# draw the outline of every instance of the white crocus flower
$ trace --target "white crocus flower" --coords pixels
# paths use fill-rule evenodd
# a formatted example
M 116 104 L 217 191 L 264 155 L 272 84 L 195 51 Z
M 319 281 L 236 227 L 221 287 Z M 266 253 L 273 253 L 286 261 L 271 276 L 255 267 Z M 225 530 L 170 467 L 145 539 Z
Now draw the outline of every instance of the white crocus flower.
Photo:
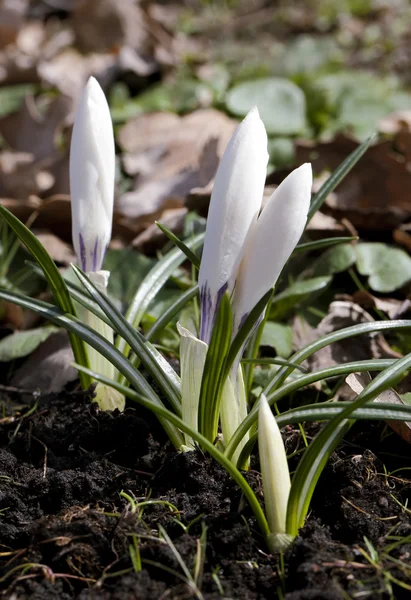
M 234 323 L 234 333 L 236 333 L 246 317 L 268 290 L 274 286 L 283 268 L 299 240 L 305 228 L 311 198 L 312 176 L 311 164 L 306 163 L 292 172 L 273 193 L 250 232 L 244 256 L 238 274 L 233 301 Z
M 286 522 L 287 508 L 291 484 L 287 458 L 280 430 L 270 408 L 266 397 L 262 394 L 259 401 L 258 434 L 259 454 L 266 514 L 270 532 L 268 543 L 272 552 L 286 549 L 292 539 L 286 532 Z
M 233 336 L 249 313 L 270 288 L 274 286 L 283 268 L 305 228 L 310 201 L 312 180 L 311 166 L 306 164 L 296 170 L 278 187 L 259 216 L 262 202 L 268 160 L 266 131 L 256 108 L 253 108 L 238 127 L 229 143 L 221 161 L 215 180 L 210 203 L 205 240 L 199 275 L 201 311 L 200 340 L 192 336 L 189 344 L 186 338 L 182 343 L 184 362 L 196 361 L 195 376 L 191 375 L 191 383 L 184 384 L 185 368 L 182 372 L 183 400 L 183 413 L 186 401 L 192 424 L 197 423 L 193 408 L 198 400 L 206 348 L 210 341 L 216 314 L 221 298 L 227 290 L 231 296 L 234 319 Z M 229 379 L 224 388 L 220 412 L 224 441 L 227 442 L 247 413 L 247 403 L 240 363 L 242 351 L 233 365 Z M 237 449 L 235 459 L 248 438 L 247 434 Z
M 74 248 L 80 265 L 84 272 L 100 272 L 106 250 L 111 238 L 114 192 L 115 170 L 115 151 L 113 129 L 109 108 L 104 93 L 95 78 L 90 77 L 81 97 L 76 113 L 72 136 L 70 152 L 70 185 L 72 208 L 72 235 Z
M 255 107 L 248 114 L 236 130 L 228 145 L 220 163 L 216 176 L 210 203 L 204 247 L 199 276 L 201 311 L 200 339 L 209 343 L 219 301 L 223 293 L 227 290 L 231 293 L 234 288 L 237 271 L 243 256 L 248 234 L 256 219 L 261 206 L 268 160 L 266 131 Z
M 113 129 L 109 108 L 104 93 L 96 80 L 91 76 L 82 94 L 75 116 L 70 152 L 70 181 L 72 216 L 72 233 L 73 243 L 79 264 L 102 293 L 106 293 L 110 272 L 101 270 L 106 250 L 111 238 L 113 211 L 115 171 L 115 151 Z M 96 389 L 96 400 L 102 410 L 124 409 L 125 401 L 124 396 L 115 390 L 98 382 Z M 116 378 L 116 371 L 112 364 L 89 345 L 88 354 L 91 369 L 112 379 Z M 113 343 L 113 331 L 107 324 L 90 312 L 80 306 L 79 311 L 85 322 Z

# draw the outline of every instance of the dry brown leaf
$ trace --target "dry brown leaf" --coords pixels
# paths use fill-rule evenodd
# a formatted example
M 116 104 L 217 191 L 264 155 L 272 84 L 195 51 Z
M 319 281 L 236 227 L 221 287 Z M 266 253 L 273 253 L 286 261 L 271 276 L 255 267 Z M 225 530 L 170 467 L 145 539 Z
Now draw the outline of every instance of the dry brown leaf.
M 320 350 L 307 360 L 305 364 L 310 371 L 317 371 L 338 364 L 361 360 L 369 360 L 375 358 L 398 358 L 402 356 L 391 348 L 381 333 L 372 333 L 342 340 Z M 315 330 L 311 328 L 306 324 L 295 323 L 294 332 L 294 343 L 300 347 L 334 331 L 353 325 L 366 322 L 374 322 L 373 317 L 357 304 L 349 301 L 335 301 L 330 304 L 328 313 Z
M 410 228 L 409 224 L 400 227 L 393 232 L 393 238 L 395 242 L 399 245 L 403 247 L 411 254 L 411 236 L 409 232 Z
M 36 231 L 35 233 L 37 238 L 41 243 L 53 260 L 64 265 L 68 265 L 76 259 L 72 247 L 55 235 L 48 232 L 40 232 Z
M 157 225 L 154 223 L 150 225 L 132 241 L 132 246 L 146 254 L 153 254 L 155 250 L 164 245 L 165 237 Z M 159 221 L 169 229 L 175 233 L 181 232 L 184 224 L 184 220 L 188 212 L 186 208 L 178 208 L 164 211 Z
M 72 110 L 72 102 L 70 98 L 61 95 L 51 102 L 45 114 L 40 114 L 32 97 L 27 97 L 21 109 L 0 119 L 0 133 L 10 147 L 17 152 L 24 152 L 32 154 L 35 161 L 59 155 L 56 145 L 57 137 L 65 124 L 68 116 Z
M 51 336 L 36 349 L 16 372 L 11 381 L 11 385 L 20 388 L 38 390 L 45 392 L 58 392 L 62 391 L 67 383 L 74 380 L 78 377 L 78 372 L 72 365 L 74 358 L 66 331 L 59 331 Z
M 40 195 L 48 191 L 54 185 L 54 178 L 49 169 L 50 159 L 34 162 L 32 154 L 21 152 L 13 152 L 5 151 L 0 153 L 0 197 L 13 197 L 19 199 L 26 199 L 33 194 Z
M 411 173 L 407 159 L 393 149 L 397 147 L 396 140 L 382 142 L 371 147 L 330 196 L 326 200 L 327 212 L 337 219 L 347 218 L 357 228 L 380 230 L 392 229 L 411 217 L 411 204 L 409 194 L 411 187 Z M 315 145 L 300 142 L 297 146 L 297 162 L 311 161 L 315 172 L 319 173 L 324 170 L 331 172 L 354 150 L 358 147 L 358 143 L 346 136 L 340 135 L 332 141 Z M 408 146 L 411 154 L 411 140 Z
M 86 53 L 95 52 L 102 53 L 126 46 L 142 49 L 146 48 L 148 43 L 148 37 L 144 21 L 144 14 L 135 0 L 98 0 L 74 0 L 72 22 L 76 40 L 76 44 L 80 51 Z
M 402 301 L 391 298 L 379 298 L 373 295 L 369 292 L 365 290 L 359 290 L 354 293 L 350 299 L 351 300 L 365 309 L 375 308 L 383 312 L 391 319 L 396 319 L 403 303 Z
M 15 41 L 19 30 L 23 22 L 25 14 L 28 4 L 28 0 L 0 0 L 0 48 L 3 48 Z
M 207 186 L 213 177 L 220 158 L 236 126 L 235 122 L 222 113 L 211 109 L 197 111 L 184 117 L 168 113 L 156 113 L 140 115 L 121 128 L 118 137 L 119 143 L 126 152 L 123 156 L 123 165 L 128 172 L 136 177 L 136 189 L 123 195 L 119 201 L 117 208 L 135 228 L 137 234 L 150 221 L 167 209 L 183 207 L 187 197 L 193 189 Z
M 369 373 L 352 373 L 345 380 L 346 383 L 358 396 L 371 380 Z M 402 439 L 411 444 L 411 422 L 398 421 L 394 420 L 391 420 L 386 422 Z M 389 388 L 374 398 L 373 402 L 378 403 L 390 403 L 402 405 L 405 405 L 399 394 L 393 389 Z
M 75 48 L 67 48 L 62 51 L 51 59 L 41 60 L 38 64 L 38 72 L 41 79 L 48 84 L 56 87 L 65 95 L 75 99 L 79 97 L 82 90 L 89 77 L 93 75 L 103 83 L 107 80 L 113 78 L 110 73 L 117 64 L 117 56 L 112 53 L 99 54 L 95 53 L 86 55 L 80 54 Z

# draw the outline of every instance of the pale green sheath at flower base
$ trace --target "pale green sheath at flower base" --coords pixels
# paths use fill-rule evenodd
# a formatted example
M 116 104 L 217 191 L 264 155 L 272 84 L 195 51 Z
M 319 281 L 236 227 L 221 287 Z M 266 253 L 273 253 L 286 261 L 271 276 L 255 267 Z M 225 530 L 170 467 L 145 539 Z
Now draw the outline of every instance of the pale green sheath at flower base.
M 199 275 L 201 315 L 198 345 L 209 345 L 221 298 L 226 293 L 230 294 L 234 321 L 232 337 L 237 333 L 250 312 L 267 292 L 274 286 L 284 266 L 301 236 L 306 224 L 311 195 L 312 179 L 311 165 L 306 164 L 292 172 L 276 190 L 260 213 L 262 203 L 268 159 L 266 131 L 257 109 L 253 108 L 238 127 L 228 145 L 217 172 L 210 202 L 204 246 Z M 225 445 L 247 414 L 247 398 L 240 363 L 243 348 L 238 355 L 222 393 L 220 416 Z M 198 399 L 193 396 L 199 393 L 199 389 L 185 385 L 183 369 L 182 374 L 182 406 L 190 405 L 191 415 Z M 190 345 L 183 344 L 182 362 L 194 364 L 189 352 L 201 353 L 195 342 L 196 337 L 192 335 Z M 235 463 L 248 438 L 248 433 L 237 447 L 232 459 Z M 204 361 L 197 361 L 195 379 L 200 380 Z
M 110 272 L 102 270 L 105 253 L 111 238 L 114 194 L 115 168 L 115 149 L 112 123 L 109 109 L 104 93 L 96 80 L 91 76 L 82 94 L 75 116 L 70 152 L 70 182 L 72 217 L 72 238 L 78 262 L 99 290 L 106 293 Z M 98 382 L 96 389 L 96 401 L 103 410 L 124 409 L 125 401 L 124 396 L 114 389 Z M 112 379 L 116 378 L 116 369 L 108 360 L 88 345 L 87 349 L 91 369 Z M 81 316 L 87 324 L 113 342 L 113 331 L 109 326 L 86 309 L 81 308 Z

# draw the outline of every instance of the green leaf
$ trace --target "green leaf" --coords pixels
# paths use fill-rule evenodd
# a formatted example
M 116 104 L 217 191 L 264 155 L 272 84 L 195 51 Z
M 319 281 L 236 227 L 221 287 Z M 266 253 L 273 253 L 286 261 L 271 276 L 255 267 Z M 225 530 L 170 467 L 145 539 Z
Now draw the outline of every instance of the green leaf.
M 226 358 L 230 345 L 232 330 L 232 323 L 233 317 L 231 307 L 231 303 L 227 293 L 225 293 L 222 298 L 217 313 L 208 350 L 206 356 L 203 373 L 200 392 L 198 413 L 199 423 L 199 431 L 208 439 L 213 442 L 217 435 L 220 409 L 222 386 L 220 383 Z
M 200 269 L 200 260 L 193 251 L 168 228 L 160 222 L 156 222 L 157 225 L 162 232 L 181 250 L 195 267 L 196 269 Z
M 110 271 L 110 276 L 108 290 L 110 297 L 117 299 L 124 305 L 128 305 L 131 301 L 136 291 L 156 261 L 128 248 L 117 250 L 108 250 L 104 262 L 104 268 Z
M 135 389 L 139 393 L 155 404 L 163 407 L 163 403 L 142 375 L 137 371 L 132 363 L 112 344 L 103 336 L 74 316 L 64 313 L 54 306 L 46 302 L 33 299 L 17 293 L 12 293 L 0 289 L 0 299 L 12 302 L 22 307 L 33 311 L 56 325 L 63 327 L 77 339 L 81 340 L 92 347 L 114 365 L 114 366 Z M 179 431 L 166 420 L 161 422 L 169 438 L 177 449 L 183 444 L 183 439 Z M 79 368 L 80 371 L 86 371 L 87 376 L 92 382 L 94 378 L 100 380 L 97 376 L 92 378 L 88 375 L 90 371 L 86 368 Z
M 313 262 L 311 266 L 308 270 L 309 277 L 330 276 L 342 272 L 346 270 L 355 263 L 357 255 L 356 254 L 355 247 L 351 244 L 342 244 L 329 249 Z
M 394 386 L 411 366 L 411 354 L 408 354 L 380 373 L 364 388 L 355 401 L 351 402 L 320 431 L 308 447 L 299 463 L 292 482 L 287 512 L 287 534 L 296 535 L 299 528 L 303 525 L 316 484 L 331 454 L 335 449 L 345 433 L 352 423 L 353 412 L 366 404 L 388 388 Z
M 244 82 L 237 85 L 228 92 L 226 103 L 228 109 L 233 113 L 244 117 L 253 106 L 257 106 L 268 133 L 279 135 L 294 135 L 302 132 L 306 125 L 305 113 L 306 109 L 304 92 L 297 86 L 286 78 L 263 78 Z
M 326 289 L 332 280 L 331 276 L 323 276 L 308 279 L 301 281 L 297 281 L 291 285 L 282 292 L 274 296 L 271 304 L 269 318 L 275 320 L 281 320 L 290 313 L 297 307 L 308 301 L 311 301 Z
M 301 243 L 296 246 L 294 250 L 293 255 L 305 252 L 308 252 L 326 247 L 330 247 L 335 245 L 344 244 L 349 242 L 358 240 L 359 238 L 356 236 L 349 237 L 344 237 L 326 238 L 310 242 Z
M 283 358 L 287 358 L 291 355 L 292 349 L 292 339 L 293 335 L 292 328 L 288 325 L 271 321 L 266 321 L 263 330 L 260 342 L 260 345 L 274 348 L 278 356 Z
M 363 334 L 379 331 L 399 330 L 403 330 L 411 329 L 411 320 L 393 320 L 391 321 L 384 321 L 363 323 L 338 330 L 330 333 L 304 347 L 291 356 L 289 363 L 300 364 L 310 356 L 316 352 L 329 345 L 336 342 Z M 295 367 L 282 367 L 275 372 L 263 390 L 270 404 L 279 399 L 277 393 L 281 394 L 287 387 L 284 383 L 289 376 L 293 373 Z M 232 456 L 238 444 L 257 418 L 258 403 L 256 403 L 248 415 L 231 438 L 226 450 L 227 456 Z M 378 361 L 374 360 L 369 362 L 369 370 L 373 370 L 373 365 Z M 327 376 L 321 375 L 319 380 Z M 341 368 L 346 365 L 340 365 Z
M 139 331 L 134 329 L 116 307 L 110 298 L 106 295 L 100 292 L 90 279 L 77 267 L 73 265 L 73 269 L 80 281 L 91 296 L 110 320 L 114 330 L 127 341 L 133 351 L 142 362 L 149 373 L 163 392 L 177 414 L 181 413 L 181 395 L 179 378 L 161 354 L 149 343 L 145 339 Z
M 370 72 L 349 70 L 325 75 L 316 79 L 313 90 L 319 90 L 326 95 L 329 109 L 334 117 L 322 133 L 328 136 L 342 130 L 353 132 L 359 139 L 363 139 L 377 129 L 378 121 L 383 117 L 400 108 L 407 108 L 411 103 L 410 97 L 406 98 L 404 93 L 398 94 L 398 81 L 391 77 L 383 77 L 374 75 Z
M 52 292 L 55 300 L 62 312 L 75 316 L 75 311 L 72 300 L 64 280 L 56 265 L 46 250 L 36 237 L 22 222 L 3 206 L 0 205 L 0 213 L 4 218 L 15 233 L 37 261 L 42 269 Z M 86 348 L 82 340 L 69 333 L 69 337 L 75 359 L 78 364 L 88 366 L 88 358 Z M 92 381 L 85 373 L 80 373 L 80 379 L 84 390 L 91 386 Z
M 339 414 L 346 408 L 347 404 L 343 402 L 326 402 L 322 404 L 302 406 L 298 408 L 289 410 L 276 417 L 277 423 L 280 428 L 292 424 L 308 422 L 317 422 L 331 419 Z M 409 421 L 411 418 L 411 406 L 404 406 L 392 403 L 370 403 L 356 410 L 352 414 L 352 418 L 356 420 L 384 420 Z M 254 433 L 250 438 L 241 453 L 236 467 L 242 470 L 247 463 L 249 456 L 257 440 L 257 433 Z
M 361 275 L 369 276 L 368 282 L 371 288 L 378 292 L 391 292 L 400 288 L 411 280 L 411 258 L 404 250 L 381 243 L 362 243 L 357 245 L 356 251 L 357 255 L 357 268 Z
M 55 327 L 41 327 L 24 331 L 17 331 L 3 338 L 0 342 L 0 362 L 6 362 L 29 355 L 43 342 L 52 334 L 59 330 Z
M 258 376 L 256 383 L 261 383 L 264 388 L 264 392 L 270 405 L 278 403 L 281 399 L 290 395 L 302 388 L 317 382 L 331 378 L 340 377 L 353 372 L 376 371 L 382 370 L 394 364 L 395 360 L 391 359 L 372 359 L 374 360 L 358 361 L 337 365 L 315 372 L 303 375 L 293 376 L 294 366 L 286 368 L 287 375 L 291 375 L 285 384 L 266 394 L 266 390 L 270 390 L 272 382 L 275 376 L 279 376 L 285 369 L 279 370 L 267 369 L 267 374 L 262 370 Z M 258 403 L 256 403 L 248 415 L 231 438 L 226 448 L 225 452 L 229 458 L 231 458 L 238 444 L 250 428 L 256 424 L 258 417 Z M 297 359 L 299 363 L 302 360 Z
M 268 143 L 269 163 L 273 165 L 277 168 L 283 168 L 292 166 L 295 161 L 295 147 L 293 139 L 286 137 L 277 137 L 273 138 L 269 138 Z
M 127 319 L 136 330 L 142 319 L 149 306 L 160 290 L 175 271 L 186 259 L 185 254 L 178 248 L 174 248 L 155 264 L 146 276 L 136 292 L 133 298 L 126 314 Z M 201 233 L 193 237 L 186 245 L 193 251 L 200 247 L 203 242 L 205 234 Z M 126 355 L 129 349 L 127 344 L 124 340 L 120 339 L 116 343 L 117 347 Z
M 146 340 L 155 340 L 161 332 L 170 322 L 176 315 L 180 315 L 181 311 L 191 300 L 197 296 L 198 292 L 198 284 L 189 289 L 177 298 L 177 300 L 168 308 L 158 318 L 146 334 Z
M 174 248 L 158 261 L 148 273 L 135 294 L 125 317 L 132 323 L 135 328 L 139 325 L 141 319 L 149 306 L 160 290 L 176 270 L 186 259 L 184 254 L 179 248 Z M 192 250 L 194 250 L 201 246 L 204 240 L 205 234 L 201 233 L 196 235 L 185 244 Z
M 0 90 L 0 118 L 19 109 L 25 97 L 30 94 L 33 94 L 35 90 L 35 86 L 31 84 L 20 84 L 22 85 L 17 85 L 2 87 Z

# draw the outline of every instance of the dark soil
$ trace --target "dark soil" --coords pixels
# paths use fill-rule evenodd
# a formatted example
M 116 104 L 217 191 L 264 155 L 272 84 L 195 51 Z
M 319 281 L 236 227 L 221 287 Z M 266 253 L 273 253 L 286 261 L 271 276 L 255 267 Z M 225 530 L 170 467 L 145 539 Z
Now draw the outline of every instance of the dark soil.
M 411 598 L 411 512 L 406 506 L 411 494 L 409 447 L 382 424 L 357 424 L 321 476 L 306 526 L 282 563 L 279 556 L 270 556 L 236 485 L 216 463 L 200 452 L 175 454 L 152 416 L 139 408 L 128 408 L 123 415 L 102 413 L 82 393 L 41 397 L 32 411 L 29 398 L 3 396 L 0 431 L 0 587 L 3 597 L 11 599 L 61 600 L 186 599 L 190 598 L 251 600 L 283 598 L 290 600 L 365 598 Z M 197 593 L 183 568 L 192 574 L 201 563 L 201 539 L 205 550 L 204 573 L 199 569 Z M 301 442 L 298 427 L 285 432 L 290 452 Z M 135 507 L 119 492 L 123 491 L 138 503 L 148 499 L 170 502 L 176 509 L 164 503 Z M 246 477 L 260 494 L 261 484 L 258 472 L 252 469 Z M 405 468 L 388 476 L 391 469 Z

